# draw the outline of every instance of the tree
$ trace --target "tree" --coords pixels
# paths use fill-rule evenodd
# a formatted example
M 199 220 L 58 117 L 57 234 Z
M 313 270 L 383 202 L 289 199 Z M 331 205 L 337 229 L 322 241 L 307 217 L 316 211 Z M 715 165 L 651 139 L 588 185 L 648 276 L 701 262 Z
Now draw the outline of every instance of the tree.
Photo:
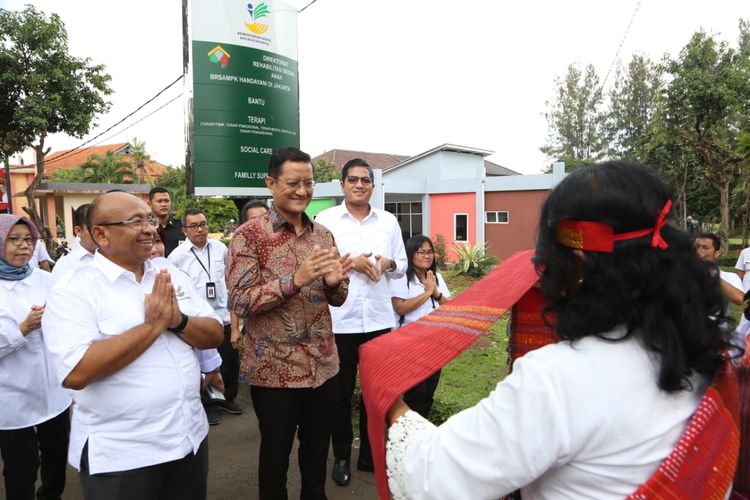
M 11 122 L 14 140 L 12 146 L 3 141 L 2 147 L 6 154 L 32 147 L 36 154 L 36 176 L 25 192 L 28 203 L 27 212 L 49 242 L 49 232 L 44 228 L 35 203 L 35 192 L 44 175 L 45 156 L 51 148 L 45 147 L 45 140 L 49 134 L 62 132 L 78 138 L 89 132 L 94 116 L 110 108 L 104 97 L 112 92 L 107 83 L 111 80 L 101 65 L 93 65 L 88 58 L 76 58 L 69 54 L 67 32 L 59 16 L 52 14 L 48 17 L 42 12 L 29 5 L 22 11 L 11 11 L 0 8 L 0 61 L 12 65 L 12 73 L 3 72 L 3 90 L 12 89 L 11 93 L 1 95 L 0 99 Z
M 600 108 L 603 103 L 603 96 L 595 69 L 589 64 L 583 73 L 574 65 L 570 65 L 564 79 L 557 78 L 555 82 L 556 90 L 555 100 L 546 102 L 548 110 L 545 114 L 548 123 L 549 135 L 547 144 L 539 149 L 551 158 L 570 163 L 577 161 L 587 163 L 597 160 L 603 156 L 604 150 L 602 136 L 602 131 L 605 115 Z
M 659 68 L 644 56 L 634 54 L 625 72 L 618 66 L 613 87 L 609 94 L 609 107 L 605 126 L 608 157 L 643 163 L 645 155 L 645 140 L 655 112 L 662 84 Z
M 145 141 L 134 138 L 130 148 L 130 154 L 133 164 L 135 174 L 138 182 L 142 184 L 147 182 L 150 183 L 150 177 L 146 171 L 146 162 L 150 160 L 150 156 L 146 151 Z
M 750 130 L 750 54 L 748 50 L 734 50 L 725 42 L 718 42 L 704 32 L 698 31 L 675 59 L 665 58 L 664 66 L 671 79 L 665 91 L 663 119 L 669 133 L 680 140 L 683 146 L 701 158 L 703 178 L 719 193 L 720 235 L 724 245 L 728 241 L 730 226 L 729 214 L 731 186 L 733 180 L 748 162 L 750 155 L 739 153 L 738 142 L 743 130 Z
M 134 177 L 134 173 L 132 165 L 120 155 L 108 150 L 103 156 L 95 154 L 91 155 L 87 161 L 77 167 L 81 175 L 81 181 L 88 183 L 101 183 L 114 184 L 131 182 Z
M 313 164 L 314 181 L 318 183 L 327 182 L 333 180 L 337 180 L 340 178 L 340 174 L 336 169 L 335 165 L 321 158 Z

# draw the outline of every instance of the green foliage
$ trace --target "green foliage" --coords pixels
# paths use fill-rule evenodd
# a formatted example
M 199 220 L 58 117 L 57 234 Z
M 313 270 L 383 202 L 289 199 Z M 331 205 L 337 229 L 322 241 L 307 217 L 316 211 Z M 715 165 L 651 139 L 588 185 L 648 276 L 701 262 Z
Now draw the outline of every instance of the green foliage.
M 609 107 L 605 125 L 608 156 L 642 163 L 644 159 L 643 150 L 644 142 L 648 139 L 646 134 L 655 113 L 662 85 L 660 69 L 645 56 L 634 55 L 625 72 L 618 66 L 612 90 L 609 94 Z
M 186 208 L 198 208 L 204 210 L 209 226 L 209 231 L 215 233 L 223 231 L 225 227 L 229 226 L 231 221 L 237 222 L 239 218 L 238 211 L 233 201 L 221 198 L 188 198 L 186 194 L 186 172 L 184 168 L 167 167 L 164 175 L 158 180 L 157 185 L 164 187 L 169 190 L 172 201 L 173 216 L 178 219 Z
M 483 276 L 488 273 L 492 266 L 498 263 L 497 257 L 487 253 L 487 243 L 480 243 L 473 246 L 469 244 L 457 244 L 453 247 L 459 259 L 456 268 L 457 274 L 462 274 L 479 277 Z
M 107 151 L 103 156 L 95 154 L 91 155 L 88 160 L 76 168 L 81 176 L 81 182 L 92 183 L 105 183 L 110 184 L 127 183 L 131 183 L 134 176 L 133 169 L 128 161 L 124 160 L 122 156 L 111 151 Z
M 335 165 L 323 159 L 320 159 L 314 163 L 313 168 L 314 178 L 315 182 L 320 183 L 327 182 L 333 180 L 338 180 L 340 176 L 335 167 Z
M 83 182 L 83 175 L 79 168 L 61 168 L 54 171 L 49 177 L 49 182 L 68 183 L 78 183 Z
M 603 102 L 603 96 L 597 75 L 593 65 L 588 65 L 583 73 L 577 66 L 571 64 L 564 79 L 557 78 L 555 82 L 555 99 L 546 103 L 548 110 L 545 114 L 548 123 L 549 135 L 547 144 L 539 149 L 552 158 L 565 157 L 590 162 L 598 159 L 604 154 L 603 133 L 605 115 L 601 109 Z
M 145 141 L 139 139 L 134 137 L 130 149 L 130 156 L 132 160 L 134 172 L 138 183 L 150 183 L 152 182 L 145 168 L 147 161 L 150 160 L 150 156 L 146 151 Z
M 67 32 L 61 19 L 55 14 L 48 16 L 28 4 L 23 11 L 0 10 L 0 108 L 3 113 L 0 122 L 0 146 L 6 155 L 31 147 L 35 150 L 37 158 L 37 174 L 25 193 L 29 207 L 27 211 L 37 225 L 42 229 L 42 222 L 34 203 L 35 191 L 44 174 L 45 139 L 49 134 L 62 133 L 79 138 L 88 132 L 95 115 L 109 109 L 109 104 L 104 98 L 112 92 L 108 85 L 110 79 L 102 65 L 95 65 L 87 58 L 78 58 L 69 54 Z M 43 228 L 44 238 L 49 239 L 49 233 Z
M 445 237 L 441 234 L 437 234 L 434 244 L 434 249 L 437 269 L 442 270 L 446 269 L 447 251 L 446 246 L 446 242 Z

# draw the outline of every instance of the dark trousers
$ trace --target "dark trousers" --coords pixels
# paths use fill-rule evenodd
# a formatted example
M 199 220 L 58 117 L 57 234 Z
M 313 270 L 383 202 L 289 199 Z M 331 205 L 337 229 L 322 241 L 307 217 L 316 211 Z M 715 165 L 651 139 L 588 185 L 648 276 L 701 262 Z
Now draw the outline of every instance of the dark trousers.
M 0 431 L 0 451 L 4 464 L 3 472 L 7 500 L 32 500 L 35 496 L 35 484 L 41 463 L 41 485 L 36 492 L 36 498 L 40 500 L 60 499 L 64 490 L 70 427 L 69 413 L 67 409 L 59 415 L 38 425 L 21 429 Z
M 287 473 L 295 432 L 299 440 L 298 459 L 301 481 L 301 489 L 300 498 L 304 500 L 326 500 L 325 488 L 330 429 L 335 386 L 334 379 L 330 379 L 318 388 L 274 388 L 251 386 L 251 395 L 254 409 L 259 423 L 261 438 L 259 458 L 259 499 L 264 500 L 286 500 L 288 496 L 286 487 Z
M 195 455 L 191 452 L 181 459 L 131 470 L 96 474 L 89 474 L 88 451 L 88 442 L 84 447 L 82 455 L 79 474 L 85 500 L 205 500 L 207 493 L 208 454 L 208 438 L 204 439 Z
M 230 340 L 231 334 L 231 325 L 224 325 L 224 342 L 217 348 L 222 360 L 220 371 L 225 385 L 224 395 L 227 401 L 234 401 L 238 394 L 238 390 L 240 366 L 239 353 L 232 345 Z
M 423 381 L 417 384 L 406 392 L 403 397 L 404 402 L 413 410 L 420 414 L 422 417 L 427 418 L 434 401 L 434 395 L 439 383 L 441 371 L 439 370 Z
M 334 456 L 338 460 L 350 460 L 353 438 L 352 413 L 352 398 L 355 386 L 358 366 L 358 350 L 361 345 L 381 335 L 390 331 L 390 329 L 376 331 L 359 334 L 336 334 L 335 339 L 338 351 L 340 365 L 339 372 L 335 378 L 337 387 L 334 405 L 334 414 L 331 438 Z M 359 408 L 360 447 L 359 456 L 361 461 L 372 462 L 371 451 L 367 430 L 367 413 L 363 402 L 360 397 Z

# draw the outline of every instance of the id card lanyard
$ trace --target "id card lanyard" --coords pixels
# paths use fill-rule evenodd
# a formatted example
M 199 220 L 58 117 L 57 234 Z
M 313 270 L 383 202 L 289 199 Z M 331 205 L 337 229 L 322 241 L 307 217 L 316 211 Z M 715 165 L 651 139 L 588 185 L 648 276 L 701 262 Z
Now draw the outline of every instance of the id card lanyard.
M 211 281 L 212 277 L 210 271 L 211 262 L 210 255 L 210 244 L 207 243 L 208 264 L 208 268 L 206 267 L 196 253 L 195 254 L 194 248 L 191 248 L 191 252 L 200 265 L 207 274 L 208 280 L 206 283 L 206 299 L 216 299 L 216 287 L 215 283 Z

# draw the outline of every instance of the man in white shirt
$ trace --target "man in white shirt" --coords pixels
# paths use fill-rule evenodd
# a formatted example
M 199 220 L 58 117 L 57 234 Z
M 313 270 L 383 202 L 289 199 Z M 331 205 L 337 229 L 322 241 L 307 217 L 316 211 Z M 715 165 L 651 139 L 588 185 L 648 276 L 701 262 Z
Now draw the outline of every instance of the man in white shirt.
M 182 215 L 181 222 L 182 230 L 187 239 L 180 244 L 168 257 L 169 261 L 188 275 L 196 293 L 207 301 L 224 323 L 224 341 L 218 349 L 222 359 L 221 372 L 224 385 L 225 400 L 211 401 L 210 397 L 203 395 L 204 405 L 211 424 L 219 424 L 217 406 L 230 414 L 241 414 L 244 410 L 235 400 L 238 392 L 240 363 L 238 351 L 233 347 L 231 340 L 231 313 L 228 307 L 228 294 L 226 285 L 225 272 L 227 253 L 227 247 L 220 241 L 208 238 L 208 224 L 204 211 L 194 208 L 187 208 Z
M 52 260 L 46 248 L 44 241 L 40 238 L 38 239 L 29 263 L 32 268 L 38 268 L 51 273 L 51 267 L 50 263 Z
M 103 194 L 93 202 L 87 215 L 87 226 L 98 248 L 90 265 L 79 268 L 75 280 L 55 285 L 50 293 L 42 322 L 47 346 L 54 359 L 58 377 L 63 386 L 73 390 L 75 405 L 68 458 L 71 465 L 78 469 L 85 497 L 94 500 L 134 498 L 205 499 L 208 462 L 206 435 L 208 427 L 199 397 L 200 370 L 194 348 L 211 349 L 222 342 L 221 321 L 206 302 L 196 295 L 187 282 L 179 284 L 179 271 L 165 261 L 158 265 L 149 260 L 154 240 L 158 237 L 149 207 L 140 199 L 122 192 Z
M 701 233 L 695 239 L 695 247 L 699 257 L 703 260 L 714 263 L 721 257 L 721 241 L 719 237 L 712 233 Z M 743 284 L 740 278 L 737 274 L 732 273 L 721 270 L 717 264 L 717 269 L 720 275 L 722 290 L 726 299 L 730 302 L 739 305 L 743 304 L 744 293 Z
M 92 262 L 96 246 L 86 226 L 86 214 L 91 204 L 82 204 L 74 211 L 74 233 L 76 237 L 71 247 L 70 253 L 58 259 L 52 271 L 52 276 L 57 280 L 64 276 L 69 274 L 79 267 Z
M 373 171 L 364 159 L 352 159 L 343 166 L 341 186 L 346 200 L 341 205 L 327 209 L 318 214 L 316 221 L 332 231 L 339 253 L 352 255 L 356 270 L 350 274 L 349 294 L 343 306 L 330 308 L 340 363 L 332 429 L 332 445 L 335 459 L 331 478 L 342 487 L 350 482 L 350 462 L 353 437 L 351 403 L 357 372 L 359 347 L 368 341 L 391 330 L 395 325 L 388 280 L 403 277 L 407 264 L 401 230 L 396 218 L 388 212 L 372 207 L 369 202 L 373 192 Z M 367 417 L 364 405 L 360 402 L 360 448 L 357 466 L 359 470 L 372 471 L 373 467 L 367 429 Z

